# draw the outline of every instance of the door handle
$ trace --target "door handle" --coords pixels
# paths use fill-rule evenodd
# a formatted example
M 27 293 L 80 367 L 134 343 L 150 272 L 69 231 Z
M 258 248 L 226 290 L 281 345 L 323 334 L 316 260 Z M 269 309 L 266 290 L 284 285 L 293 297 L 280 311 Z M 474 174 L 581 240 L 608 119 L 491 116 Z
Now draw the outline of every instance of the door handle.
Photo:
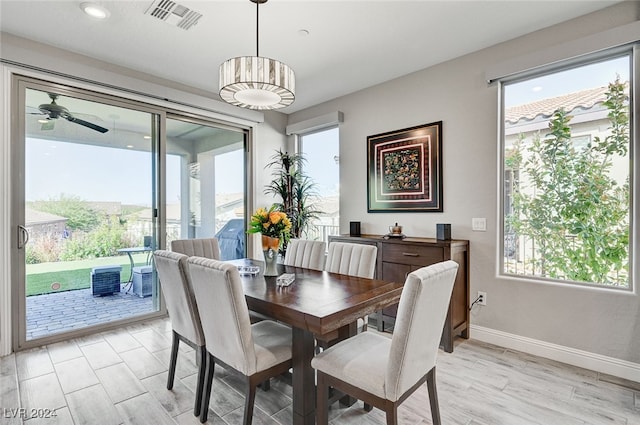
M 24 248 L 27 243 L 28 243 L 30 236 L 28 231 L 26 227 L 22 225 L 18 225 L 18 249 L 20 249 Z

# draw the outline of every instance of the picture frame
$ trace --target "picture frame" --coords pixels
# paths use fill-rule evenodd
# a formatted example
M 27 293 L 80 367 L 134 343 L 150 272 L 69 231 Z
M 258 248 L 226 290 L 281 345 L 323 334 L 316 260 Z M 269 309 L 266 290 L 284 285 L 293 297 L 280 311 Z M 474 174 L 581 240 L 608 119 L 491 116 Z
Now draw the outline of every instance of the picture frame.
M 443 212 L 442 198 L 443 194 L 442 163 L 442 121 L 431 123 L 374 135 L 367 137 L 367 188 L 368 212 Z

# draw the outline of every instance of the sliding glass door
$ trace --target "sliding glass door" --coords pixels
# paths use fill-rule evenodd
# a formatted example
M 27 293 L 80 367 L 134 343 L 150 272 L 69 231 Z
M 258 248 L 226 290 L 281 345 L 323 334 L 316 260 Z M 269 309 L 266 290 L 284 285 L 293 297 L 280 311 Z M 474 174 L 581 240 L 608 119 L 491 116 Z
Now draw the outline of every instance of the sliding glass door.
M 14 321 L 17 325 L 17 349 L 54 340 L 62 334 L 158 312 L 160 307 L 158 287 L 150 256 L 157 243 L 158 131 L 160 116 L 156 113 L 79 90 L 22 79 L 18 84 L 20 118 L 18 136 L 14 145 L 15 184 L 13 219 L 16 228 L 13 279 L 18 300 Z
M 246 207 L 246 131 L 225 127 L 183 117 L 173 116 L 166 120 L 166 185 L 167 247 L 174 239 L 206 238 L 215 237 L 219 240 L 223 260 L 246 257 L 245 211 Z

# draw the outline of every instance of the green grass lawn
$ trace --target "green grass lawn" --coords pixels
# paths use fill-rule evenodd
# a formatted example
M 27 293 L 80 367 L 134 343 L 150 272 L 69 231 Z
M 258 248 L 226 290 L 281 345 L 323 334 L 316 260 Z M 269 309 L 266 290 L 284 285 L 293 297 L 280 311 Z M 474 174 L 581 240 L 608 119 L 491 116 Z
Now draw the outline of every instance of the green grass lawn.
M 108 265 L 122 265 L 121 278 L 121 282 L 126 282 L 130 277 L 131 267 L 128 255 L 119 256 L 62 262 L 43 263 L 30 265 L 26 265 L 26 296 L 44 294 L 52 292 L 89 288 L 91 285 L 91 271 L 93 267 Z M 146 264 L 147 253 L 133 254 L 134 262 L 136 266 Z M 60 289 L 54 291 L 50 286 L 57 281 L 60 285 Z

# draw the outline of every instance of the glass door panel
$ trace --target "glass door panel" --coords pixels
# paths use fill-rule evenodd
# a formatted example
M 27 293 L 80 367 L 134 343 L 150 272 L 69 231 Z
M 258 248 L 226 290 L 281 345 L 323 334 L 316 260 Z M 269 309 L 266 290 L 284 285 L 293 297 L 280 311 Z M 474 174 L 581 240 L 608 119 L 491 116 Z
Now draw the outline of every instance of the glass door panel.
M 19 255 L 24 256 L 22 299 L 20 305 L 21 343 L 83 328 L 151 313 L 159 310 L 158 290 L 150 255 L 156 244 L 156 146 L 158 115 L 98 101 L 89 95 L 61 88 L 30 84 L 24 88 L 24 145 L 19 158 L 24 165 L 24 187 L 18 215 L 22 233 Z
M 246 163 L 245 143 L 247 134 L 242 131 L 223 128 L 179 118 L 168 118 L 166 124 L 166 171 L 167 200 L 166 204 L 167 228 L 167 247 L 172 240 L 180 239 L 216 237 L 219 241 L 223 260 L 246 257 L 245 211 Z

